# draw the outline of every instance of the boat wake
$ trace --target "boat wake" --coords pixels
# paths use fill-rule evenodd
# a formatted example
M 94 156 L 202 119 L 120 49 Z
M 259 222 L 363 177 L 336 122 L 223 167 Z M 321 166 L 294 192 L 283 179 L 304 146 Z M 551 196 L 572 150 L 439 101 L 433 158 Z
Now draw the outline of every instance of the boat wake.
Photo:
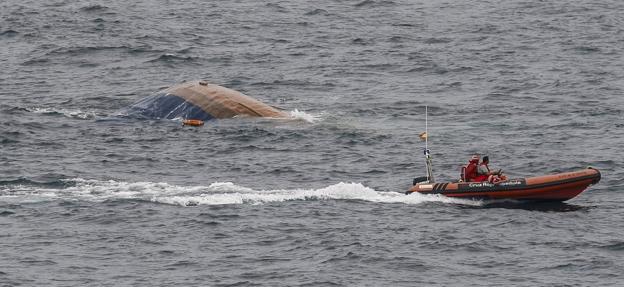
M 242 204 L 260 204 L 291 201 L 322 200 L 357 200 L 382 203 L 422 204 L 428 202 L 436 202 L 477 206 L 483 205 L 481 201 L 477 201 L 465 199 L 455 199 L 437 195 L 423 195 L 418 193 L 407 195 L 396 192 L 377 191 L 358 183 L 339 183 L 318 189 L 292 189 L 258 190 L 237 185 L 230 182 L 218 182 L 205 186 L 182 186 L 165 183 L 143 182 L 135 182 L 87 180 L 79 179 L 62 180 L 66 183 L 60 187 L 52 187 L 17 184 L 12 184 L 0 186 L 0 202 L 14 204 L 33 203 L 58 200 L 82 200 L 98 202 L 122 199 L 142 200 L 165 204 L 184 206 Z

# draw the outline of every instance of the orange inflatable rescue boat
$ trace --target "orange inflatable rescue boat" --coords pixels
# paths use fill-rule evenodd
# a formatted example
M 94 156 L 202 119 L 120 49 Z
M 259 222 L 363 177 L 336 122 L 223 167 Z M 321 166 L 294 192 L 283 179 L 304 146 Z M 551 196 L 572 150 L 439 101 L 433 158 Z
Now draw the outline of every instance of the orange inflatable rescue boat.
M 417 192 L 424 194 L 440 194 L 448 197 L 461 198 L 488 199 L 496 200 L 501 199 L 505 199 L 533 201 L 556 201 L 561 202 L 574 198 L 585 190 L 591 185 L 598 183 L 601 178 L 601 174 L 598 169 L 588 168 L 584 170 L 541 176 L 514 179 L 510 179 L 494 183 L 486 181 L 482 182 L 477 182 L 417 183 L 408 190 L 406 194 Z
M 490 176 L 491 180 L 481 181 L 474 181 L 478 177 L 468 177 L 466 173 L 469 166 L 462 167 L 461 180 L 454 182 L 447 182 L 439 183 L 435 181 L 432 169 L 432 158 L 428 146 L 427 123 L 427 106 L 425 112 L 425 125 L 426 131 L 418 136 L 425 142 L 424 154 L 427 171 L 427 176 L 420 177 L 413 179 L 413 185 L 405 194 L 410 194 L 416 192 L 423 194 L 437 194 L 457 198 L 483 199 L 494 200 L 507 199 L 525 201 L 540 201 L 563 202 L 575 197 L 584 191 L 591 185 L 598 183 L 602 177 L 599 170 L 590 167 L 584 170 L 524 178 L 509 179 L 501 175 L 500 169 L 496 174 L 496 180 Z M 475 155 L 477 164 L 480 159 Z

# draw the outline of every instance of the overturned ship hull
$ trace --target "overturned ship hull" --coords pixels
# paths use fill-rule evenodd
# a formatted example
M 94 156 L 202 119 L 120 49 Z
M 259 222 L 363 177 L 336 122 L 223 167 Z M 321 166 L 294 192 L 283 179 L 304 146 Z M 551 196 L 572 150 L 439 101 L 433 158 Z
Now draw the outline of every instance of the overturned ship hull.
M 204 121 L 212 119 L 230 118 L 241 115 L 255 117 L 284 118 L 288 116 L 286 113 L 241 93 L 237 91 L 214 84 L 210 84 L 204 81 L 192 81 L 173 86 L 141 100 L 128 108 L 126 112 L 127 116 L 154 119 L 172 119 L 176 118 L 187 119 L 200 120 Z

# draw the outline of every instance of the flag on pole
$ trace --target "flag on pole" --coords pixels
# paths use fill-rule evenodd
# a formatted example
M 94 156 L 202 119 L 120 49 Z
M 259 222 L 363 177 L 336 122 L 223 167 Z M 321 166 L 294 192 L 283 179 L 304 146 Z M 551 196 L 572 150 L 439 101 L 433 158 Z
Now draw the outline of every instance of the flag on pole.
M 424 141 L 425 140 L 427 140 L 428 134 L 427 136 L 427 132 L 423 132 L 419 134 L 419 138 Z

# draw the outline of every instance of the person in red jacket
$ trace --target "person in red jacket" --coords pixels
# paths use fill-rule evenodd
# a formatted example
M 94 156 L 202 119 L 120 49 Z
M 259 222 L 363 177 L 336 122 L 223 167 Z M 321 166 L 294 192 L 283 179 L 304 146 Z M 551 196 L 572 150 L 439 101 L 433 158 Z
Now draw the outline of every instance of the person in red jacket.
M 469 161 L 469 164 L 465 167 L 464 174 L 464 181 L 469 182 L 474 182 L 477 177 L 477 173 L 479 161 L 480 157 L 477 155 L 473 155 Z
M 482 181 L 487 181 L 491 183 L 499 182 L 499 181 L 507 179 L 506 178 L 506 177 L 502 175 L 502 171 L 500 169 L 497 171 L 491 171 L 488 165 L 489 163 L 489 158 L 488 156 L 484 156 L 481 163 L 478 167 L 477 171 L 477 175 L 475 179 L 475 181 L 481 182 Z

